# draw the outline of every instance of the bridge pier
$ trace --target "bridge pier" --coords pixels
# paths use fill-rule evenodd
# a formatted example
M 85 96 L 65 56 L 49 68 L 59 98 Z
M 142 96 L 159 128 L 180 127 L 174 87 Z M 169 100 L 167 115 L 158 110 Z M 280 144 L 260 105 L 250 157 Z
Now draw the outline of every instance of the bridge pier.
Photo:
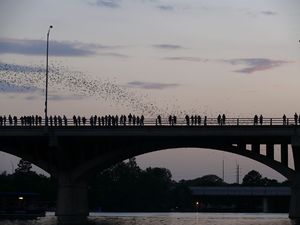
M 269 205 L 268 198 L 267 197 L 263 197 L 262 202 L 263 213 L 268 213 L 269 211 Z
M 297 175 L 294 181 L 291 185 L 291 194 L 290 203 L 289 218 L 293 220 L 295 225 L 296 224 L 299 225 L 300 223 L 300 174 L 297 174 Z
M 59 225 L 78 225 L 87 224 L 87 217 L 89 214 L 88 206 L 87 189 L 87 184 L 85 180 L 81 179 L 76 181 L 72 180 L 70 174 L 60 174 L 58 177 L 58 187 L 57 204 L 57 208 L 56 212 L 57 220 Z
M 299 172 L 300 166 L 299 168 L 300 160 L 300 147 L 299 142 L 294 142 L 295 145 L 292 145 L 293 155 L 294 159 L 294 163 L 296 174 L 291 184 L 291 194 L 290 205 L 289 218 L 292 219 L 295 225 L 300 225 L 300 170 Z M 298 137 L 297 140 L 298 141 L 299 141 Z

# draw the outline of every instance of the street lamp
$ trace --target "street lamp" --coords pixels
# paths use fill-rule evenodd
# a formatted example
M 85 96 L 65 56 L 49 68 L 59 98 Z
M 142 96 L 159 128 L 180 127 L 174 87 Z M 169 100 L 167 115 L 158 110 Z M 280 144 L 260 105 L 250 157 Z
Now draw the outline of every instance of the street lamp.
M 45 126 L 48 126 L 47 107 L 48 97 L 48 57 L 49 43 L 49 39 L 50 29 L 54 28 L 52 27 L 54 26 L 50 25 L 48 30 L 47 37 L 47 43 L 46 60 L 46 82 L 45 99 Z

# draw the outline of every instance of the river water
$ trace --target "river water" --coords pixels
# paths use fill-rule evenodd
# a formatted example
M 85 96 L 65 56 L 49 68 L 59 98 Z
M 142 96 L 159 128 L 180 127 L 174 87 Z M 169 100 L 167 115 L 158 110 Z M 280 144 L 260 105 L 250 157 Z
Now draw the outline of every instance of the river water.
M 283 214 L 245 213 L 171 213 L 91 213 L 89 219 L 93 225 L 292 225 L 287 214 Z M 0 221 L 0 225 L 56 225 L 56 219 L 52 213 L 47 213 L 47 216 L 36 220 L 24 221 Z

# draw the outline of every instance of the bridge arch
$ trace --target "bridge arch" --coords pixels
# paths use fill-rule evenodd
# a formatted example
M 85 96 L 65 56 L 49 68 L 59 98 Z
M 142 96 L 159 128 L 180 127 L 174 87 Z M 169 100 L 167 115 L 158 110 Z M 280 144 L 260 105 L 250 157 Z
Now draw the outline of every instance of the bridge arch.
M 121 149 L 114 151 L 108 151 L 108 153 L 92 159 L 88 161 L 88 163 L 82 165 L 77 168 L 76 169 L 73 174 L 75 179 L 78 177 L 85 176 L 85 174 L 90 174 L 90 172 L 96 168 L 103 170 L 117 163 L 133 157 L 149 153 L 173 149 L 186 148 L 191 148 L 208 149 L 220 151 L 230 153 L 248 158 L 267 166 L 277 172 L 283 176 L 288 179 L 293 179 L 295 175 L 295 171 L 292 169 L 273 159 L 271 159 L 264 155 L 256 153 L 248 149 L 232 145 L 215 145 L 187 144 L 179 146 L 177 144 L 173 145 L 169 145 L 157 147 L 145 147 L 149 145 L 147 143 L 143 148 L 136 146 L 132 146 L 127 149 Z

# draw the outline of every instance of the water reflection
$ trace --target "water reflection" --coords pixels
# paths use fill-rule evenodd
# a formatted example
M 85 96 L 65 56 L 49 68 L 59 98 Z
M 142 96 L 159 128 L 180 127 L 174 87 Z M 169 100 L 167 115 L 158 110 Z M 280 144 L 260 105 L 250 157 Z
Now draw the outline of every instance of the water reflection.
M 89 219 L 91 225 L 292 225 L 286 214 L 232 214 L 210 213 L 134 213 L 121 213 L 123 214 L 117 213 L 99 213 L 95 214 L 92 214 Z M 19 220 L 13 221 L 0 221 L 0 225 L 55 225 L 57 224 L 55 216 L 49 215 L 47 216 L 36 220 L 18 221 Z

